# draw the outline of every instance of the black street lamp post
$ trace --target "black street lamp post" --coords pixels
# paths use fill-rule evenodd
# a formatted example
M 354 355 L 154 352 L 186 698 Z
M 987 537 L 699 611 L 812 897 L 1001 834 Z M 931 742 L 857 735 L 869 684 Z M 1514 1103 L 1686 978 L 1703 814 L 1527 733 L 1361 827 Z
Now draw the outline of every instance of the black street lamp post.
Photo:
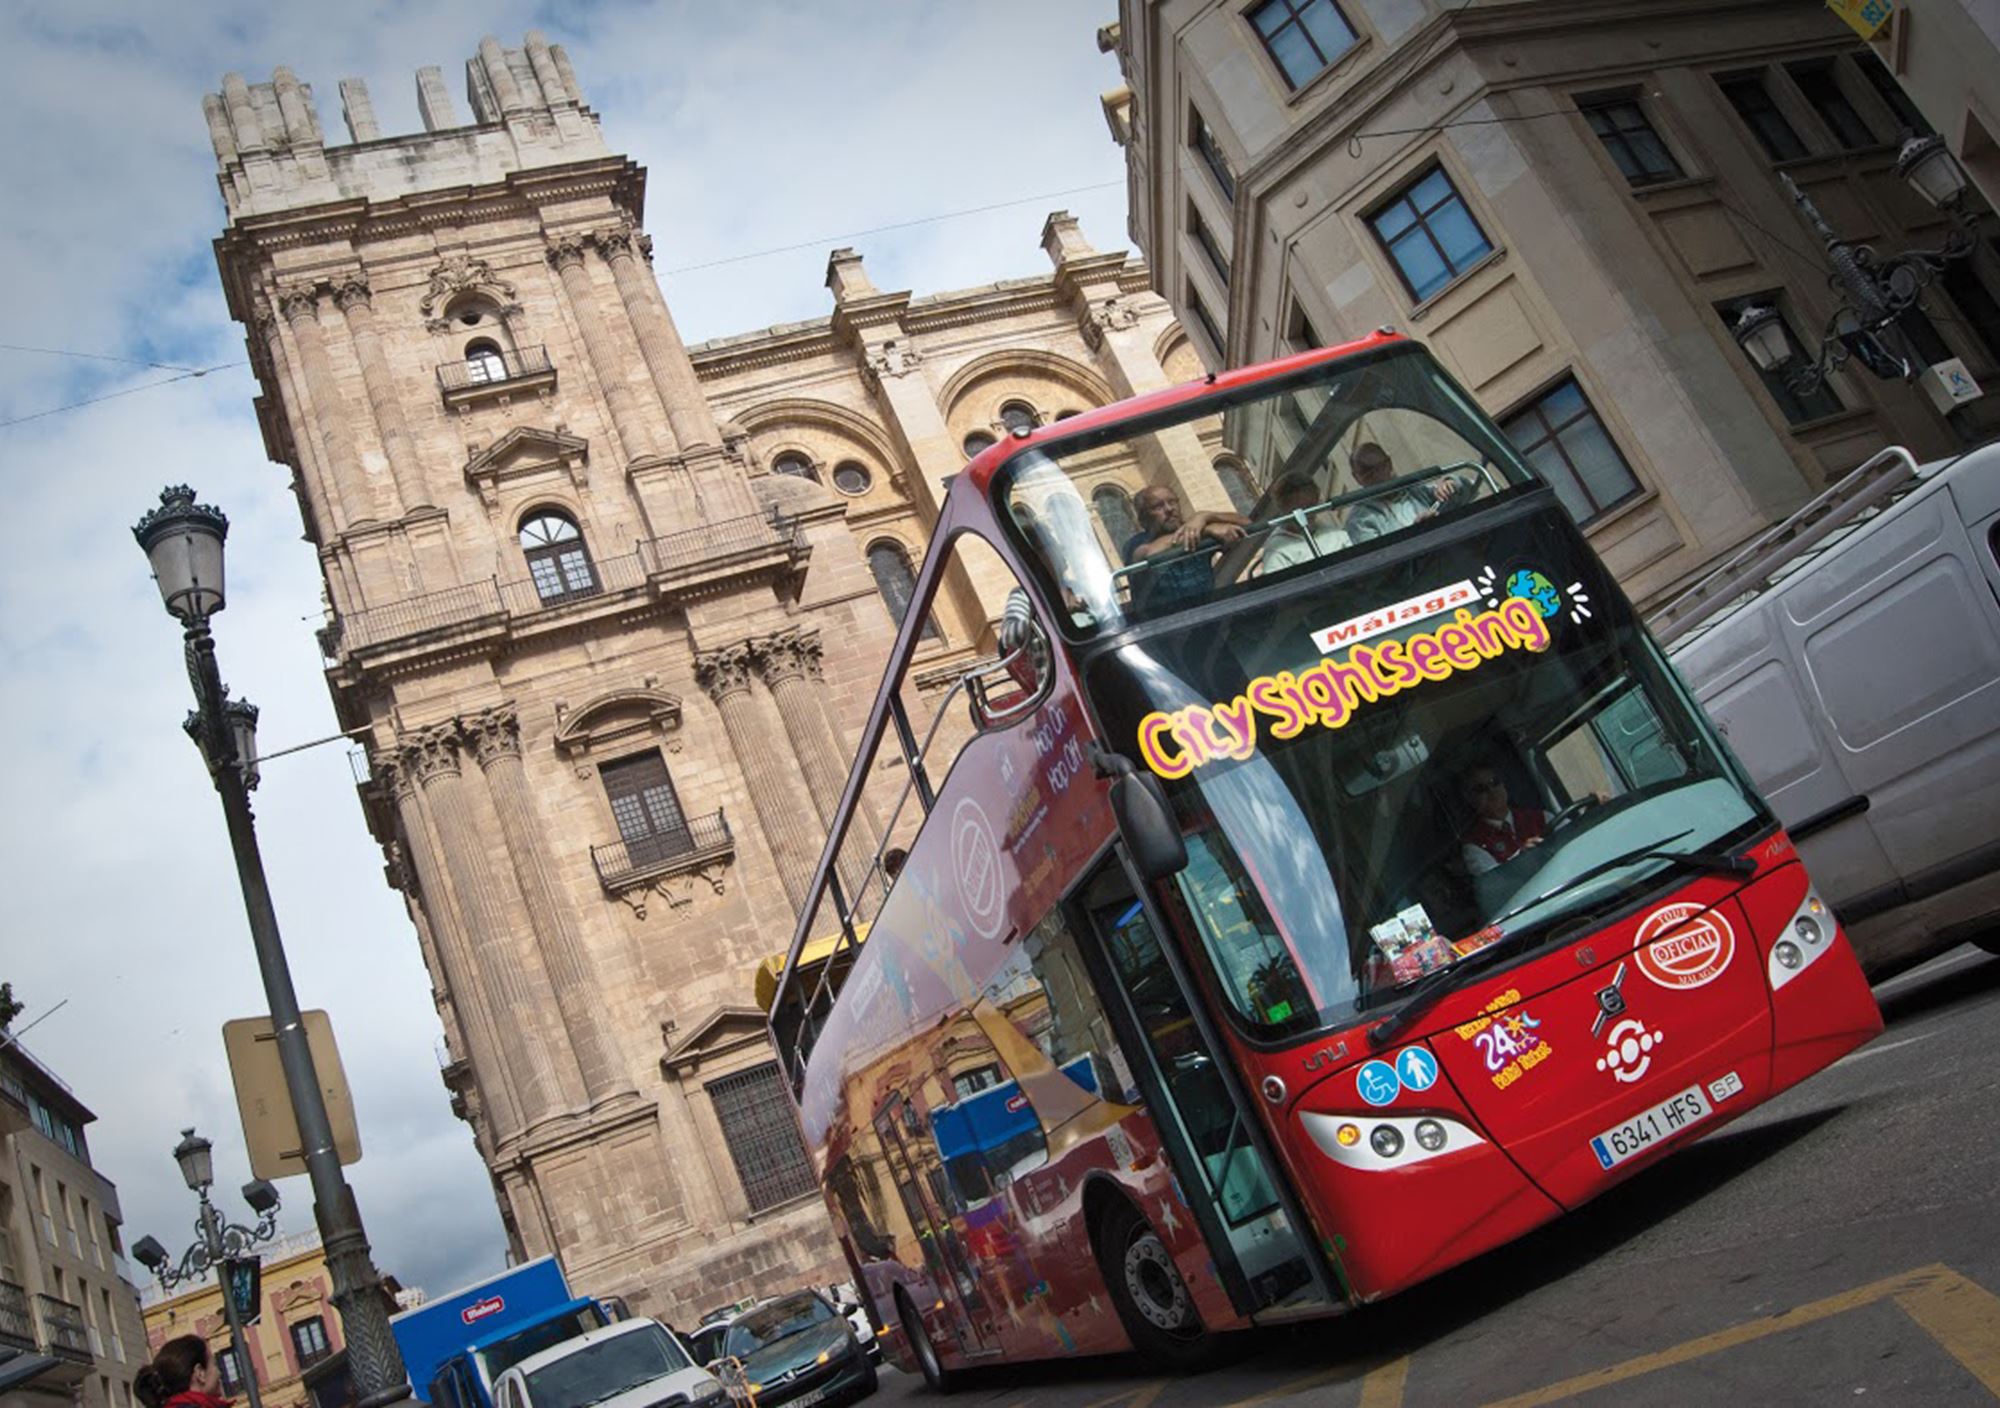
M 405 1370 L 391 1332 L 381 1286 L 354 1198 L 342 1172 L 319 1080 L 311 1056 L 255 834 L 249 792 L 255 785 L 255 707 L 226 698 L 208 620 L 225 605 L 223 550 L 228 521 L 218 509 L 196 503 L 191 488 L 176 485 L 162 491 L 160 507 L 146 513 L 133 531 L 148 556 L 167 611 L 183 623 L 187 666 L 198 705 L 184 725 L 204 755 L 222 803 L 286 1085 L 295 1114 L 315 1204 L 314 1210 L 347 1342 L 359 1408 L 375 1408 L 409 1396 Z
M 191 1191 L 196 1192 L 201 1207 L 195 1228 L 199 1237 L 174 1264 L 166 1247 L 149 1235 L 133 1245 L 134 1256 L 154 1273 L 167 1291 L 215 1271 L 230 1332 L 234 1361 L 242 1378 L 251 1408 L 262 1408 L 254 1363 L 248 1352 L 243 1321 L 224 1271 L 225 1262 L 256 1257 L 255 1247 L 275 1237 L 279 1198 L 276 1188 L 261 1178 L 244 1185 L 241 1193 L 259 1220 L 254 1228 L 226 1222 L 207 1194 L 212 1181 L 212 1144 L 189 1127 L 173 1154 Z
M 1924 289 L 1954 261 L 1968 257 L 1975 248 L 1976 216 L 1965 206 L 1969 183 L 1940 138 L 1932 136 L 1905 141 L 1897 160 L 1896 173 L 1951 222 L 1941 245 L 1932 249 L 1912 249 L 1883 259 L 1868 245 L 1840 238 L 1808 195 L 1784 172 L 1780 183 L 1824 246 L 1832 270 L 1829 283 L 1842 299 L 1810 358 L 1801 354 L 1788 337 L 1776 310 L 1767 306 L 1745 307 L 1731 331 L 1758 369 L 1783 376 L 1794 393 L 1809 395 L 1853 355 L 1882 377 L 1914 380 L 1921 369 L 1911 354 L 1916 350 L 1898 321 L 1918 306 Z M 1956 433 L 1966 434 L 1955 411 L 1946 415 Z

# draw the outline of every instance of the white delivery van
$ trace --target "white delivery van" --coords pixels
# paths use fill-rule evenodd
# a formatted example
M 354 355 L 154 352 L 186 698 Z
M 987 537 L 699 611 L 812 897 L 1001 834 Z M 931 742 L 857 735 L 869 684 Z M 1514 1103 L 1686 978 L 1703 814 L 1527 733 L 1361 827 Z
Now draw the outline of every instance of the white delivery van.
M 710 1372 L 695 1365 L 680 1342 L 656 1321 L 642 1317 L 623 1320 L 586 1333 L 527 1358 L 505 1371 L 492 1389 L 494 1408 L 647 1408 L 667 1404 L 695 1408 L 723 1408 L 731 1402 L 727 1389 Z
M 1922 467 L 1901 448 L 1879 454 L 1657 612 L 1647 624 L 1774 808 L 1845 926 L 1865 967 L 1875 975 L 1967 939 L 2000 952 L 2000 530 L 2000 442 Z

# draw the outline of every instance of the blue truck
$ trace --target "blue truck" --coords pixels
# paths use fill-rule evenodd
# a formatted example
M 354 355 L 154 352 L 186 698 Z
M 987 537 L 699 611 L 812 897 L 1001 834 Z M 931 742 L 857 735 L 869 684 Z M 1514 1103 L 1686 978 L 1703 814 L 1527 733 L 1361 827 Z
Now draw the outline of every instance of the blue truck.
M 491 1387 L 504 1371 L 527 1357 L 587 1331 L 607 1325 L 613 1316 L 602 1302 L 573 1295 L 555 1258 L 543 1257 L 393 1316 L 390 1323 L 416 1396 L 444 1408 L 492 1408 Z

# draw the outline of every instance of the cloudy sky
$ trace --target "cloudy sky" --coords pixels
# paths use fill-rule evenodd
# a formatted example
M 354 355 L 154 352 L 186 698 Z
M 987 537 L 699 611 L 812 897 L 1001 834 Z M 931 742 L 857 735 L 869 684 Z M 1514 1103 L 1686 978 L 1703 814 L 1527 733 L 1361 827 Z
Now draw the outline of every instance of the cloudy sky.
M 187 482 L 230 515 L 229 607 L 216 624 L 226 680 L 261 707 L 265 752 L 335 730 L 314 641 L 321 585 L 282 471 L 263 459 L 240 328 L 226 319 L 210 247 L 223 217 L 199 99 L 233 69 L 258 82 L 285 63 L 314 87 L 329 139 L 341 131 L 336 80 L 366 78 L 385 132 L 417 131 L 413 71 L 439 63 L 462 104 L 464 61 L 488 31 L 515 47 L 530 27 L 565 45 L 612 146 L 645 164 L 657 266 L 685 336 L 694 341 L 830 311 L 822 282 L 827 248 L 856 244 L 879 287 L 931 292 L 1047 270 L 1036 240 L 1048 208 L 1070 208 L 1100 248 L 1125 245 L 1121 164 L 1096 104 L 1119 75 L 1093 41 L 1114 0 L 857 0 L 465 5 L 11 0 L 0 9 L 0 255 L 0 486 L 16 497 L 0 574 L 0 740 L 14 803 L 0 812 L 5 914 L 0 973 L 30 1009 L 17 1028 L 66 1000 L 24 1043 L 99 1115 L 88 1133 L 95 1163 L 119 1186 L 128 1243 L 149 1231 L 177 1249 L 190 1240 L 193 1208 L 169 1154 L 186 1124 L 215 1139 L 220 1186 L 248 1178 L 219 1026 L 263 1005 L 218 805 L 179 723 L 189 704 L 177 630 L 164 614 L 128 528 L 168 483 Z M 438 1029 L 413 935 L 364 830 L 345 753 L 335 745 L 270 762 L 256 798 L 262 844 L 302 1002 L 330 1009 L 360 1116 L 365 1156 L 350 1172 L 382 1268 L 438 1293 L 500 1266 L 502 1232 L 467 1130 L 450 1116 L 437 1072 Z M 310 1193 L 302 1177 L 283 1184 L 288 1232 L 311 1228 Z M 865 233 L 943 213 L 996 206 L 982 214 Z M 804 242 L 794 253 L 734 258 Z

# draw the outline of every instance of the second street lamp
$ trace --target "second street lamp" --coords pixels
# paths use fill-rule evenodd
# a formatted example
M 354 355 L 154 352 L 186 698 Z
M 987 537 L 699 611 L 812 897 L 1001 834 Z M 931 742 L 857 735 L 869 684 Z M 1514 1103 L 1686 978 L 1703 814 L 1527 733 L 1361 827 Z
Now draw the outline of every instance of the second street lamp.
M 144 515 L 133 532 L 151 564 L 166 610 L 183 624 L 187 667 L 197 704 L 185 727 L 202 751 L 221 799 L 285 1081 L 298 1126 L 336 1306 L 346 1334 L 359 1408 L 374 1408 L 409 1396 L 404 1367 L 389 1327 L 384 1295 L 354 1199 L 343 1174 L 297 1001 L 255 835 L 249 792 L 255 785 L 255 707 L 229 699 L 219 673 L 209 619 L 226 606 L 223 563 L 227 518 L 214 507 L 197 504 L 192 489 L 177 485 L 161 491 L 160 506 Z M 182 1165 L 192 1184 L 197 1159 L 206 1160 L 205 1140 Z

